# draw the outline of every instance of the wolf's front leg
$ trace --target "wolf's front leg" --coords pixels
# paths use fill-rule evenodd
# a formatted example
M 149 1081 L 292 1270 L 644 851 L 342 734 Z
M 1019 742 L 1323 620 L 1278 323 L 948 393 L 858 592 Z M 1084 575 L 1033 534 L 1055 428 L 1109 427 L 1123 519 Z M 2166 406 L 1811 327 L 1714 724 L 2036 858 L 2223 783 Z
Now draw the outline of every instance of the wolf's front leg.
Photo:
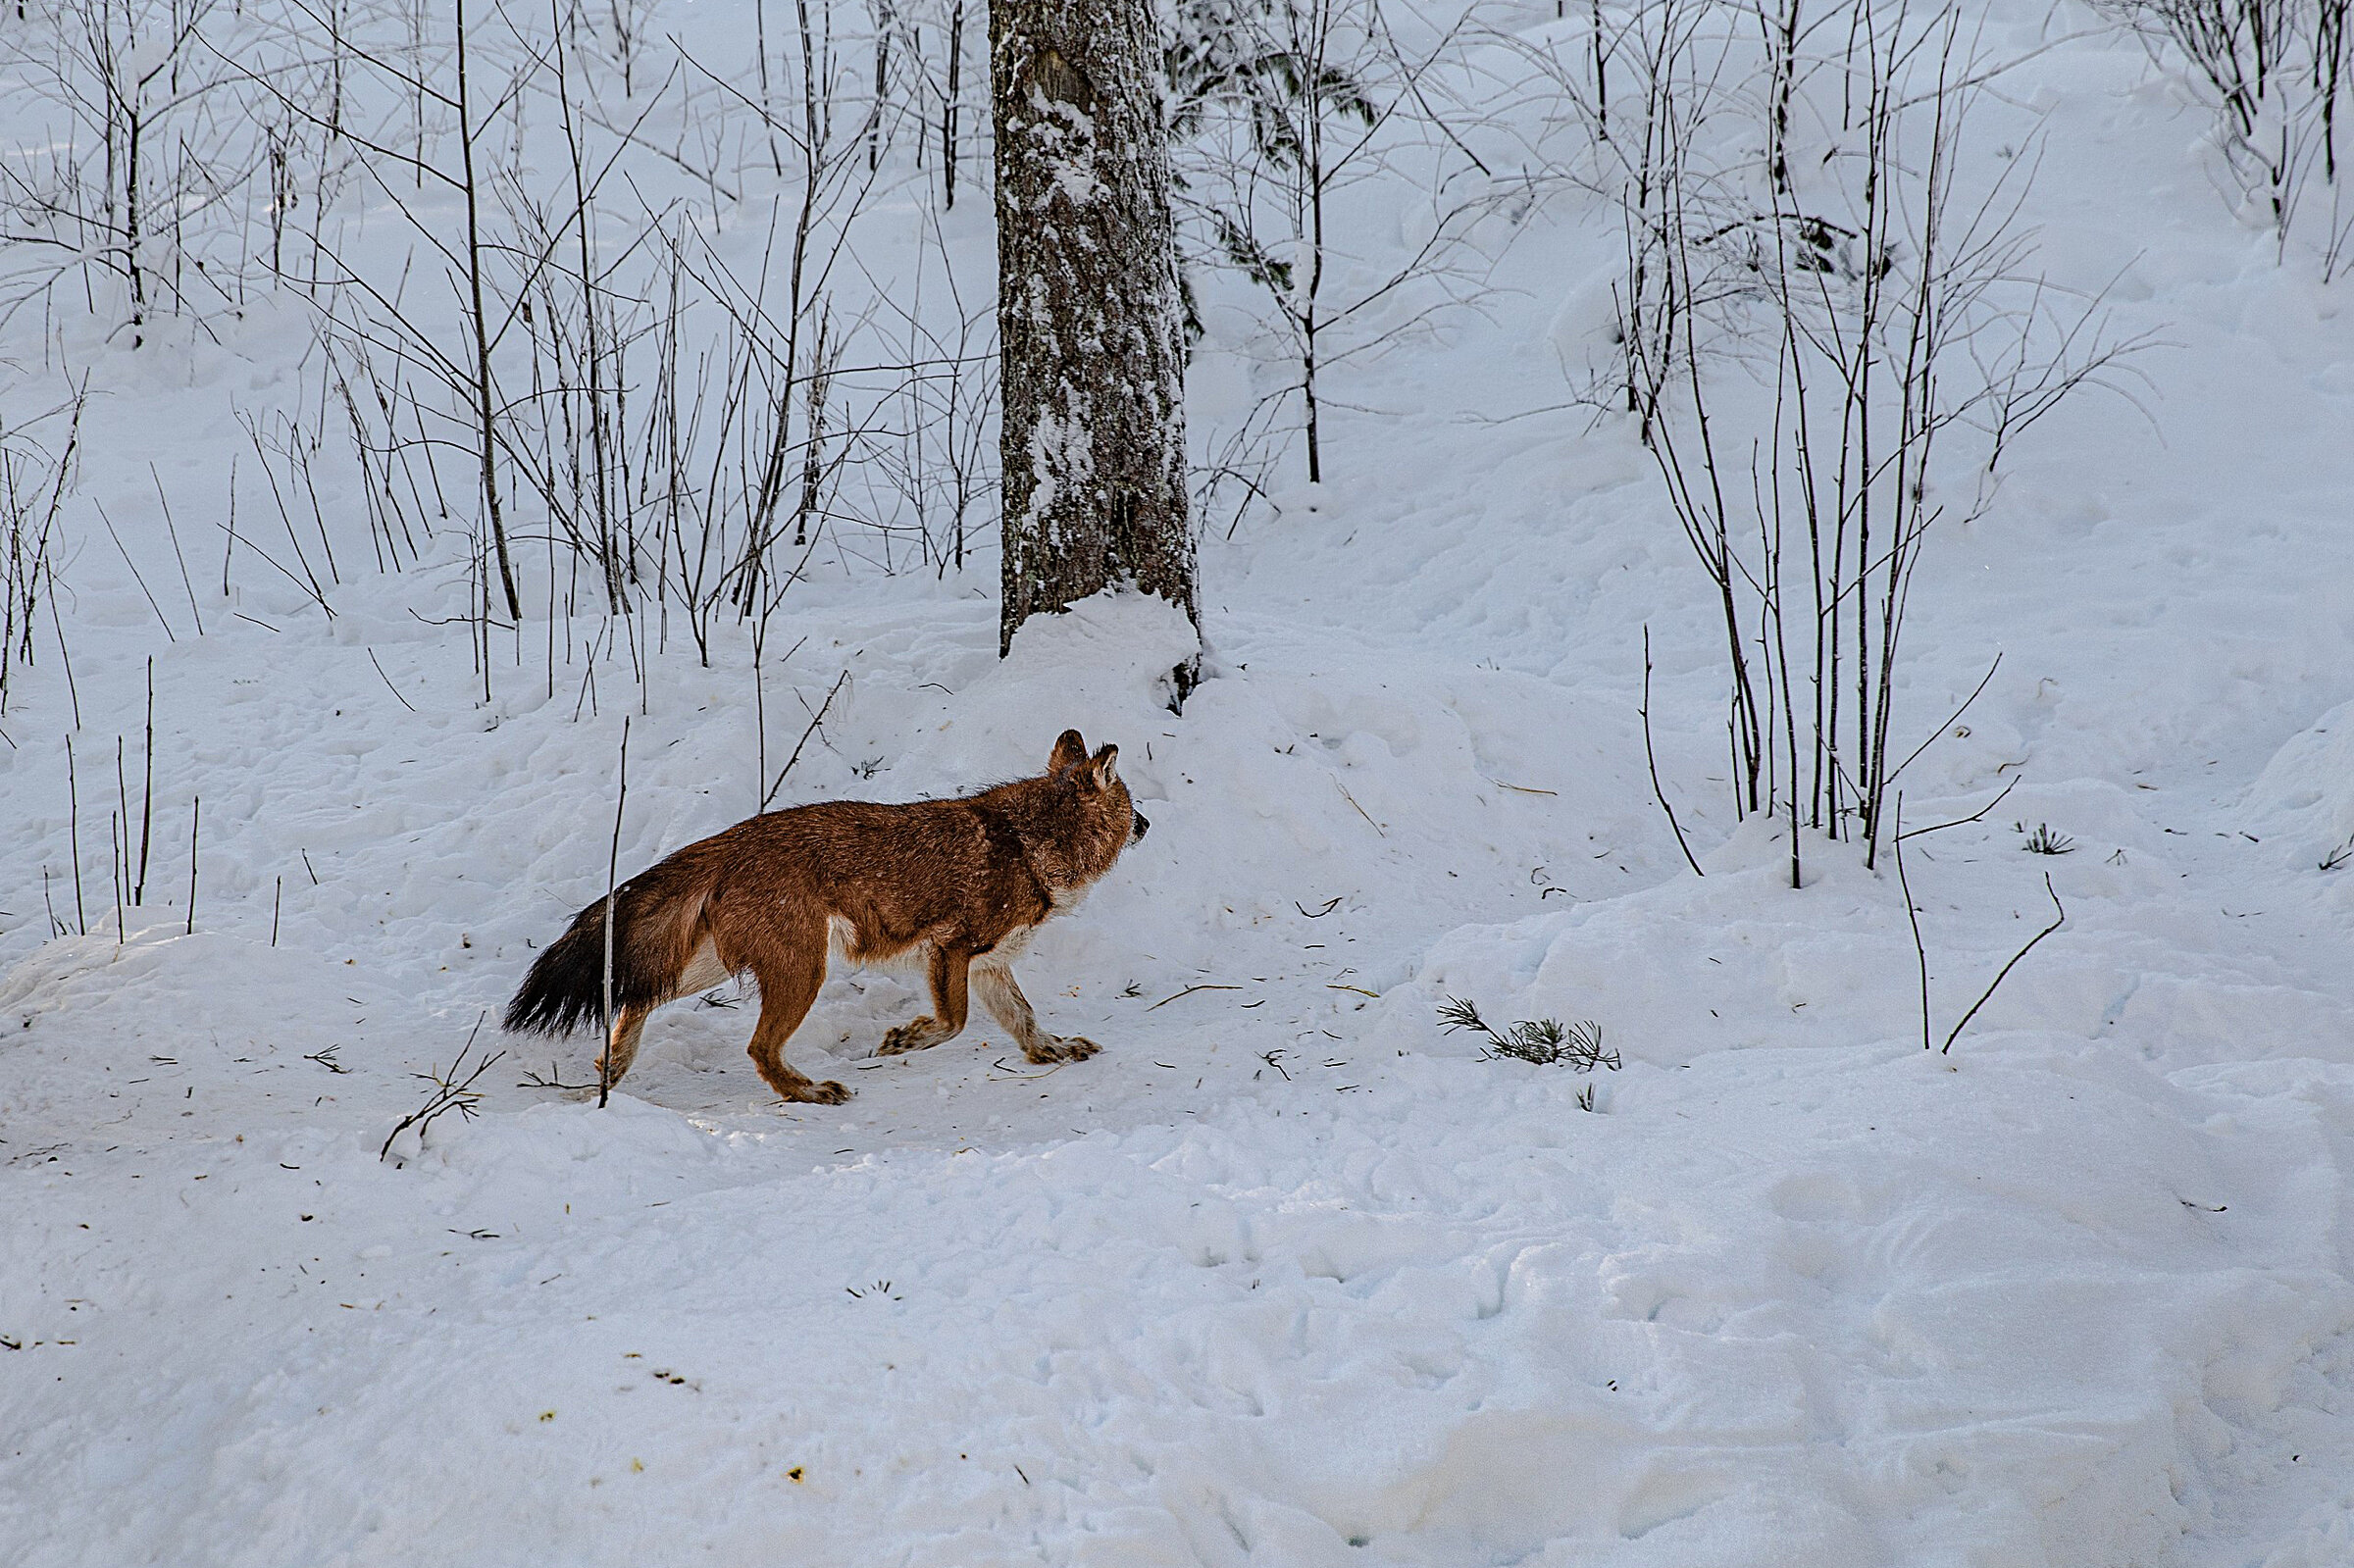
M 846 1100 L 851 1092 L 838 1081 L 813 1082 L 785 1061 L 784 1048 L 815 1001 L 824 981 L 826 952 L 822 926 L 815 931 L 790 934 L 787 940 L 766 943 L 747 959 L 762 997 L 762 1008 L 747 1050 L 762 1080 L 785 1101 L 837 1105 Z
M 934 1002 L 934 1014 L 892 1029 L 878 1048 L 878 1055 L 891 1055 L 928 1048 L 952 1038 L 962 1031 L 968 1014 L 969 952 L 935 947 L 929 955 L 929 977 Z
M 1038 1064 L 1081 1060 L 1098 1053 L 1101 1047 L 1081 1037 L 1053 1037 L 1040 1032 L 1032 1009 L 1007 966 L 982 964 L 971 971 L 971 986 L 989 1012 L 1019 1045 L 1028 1061 Z

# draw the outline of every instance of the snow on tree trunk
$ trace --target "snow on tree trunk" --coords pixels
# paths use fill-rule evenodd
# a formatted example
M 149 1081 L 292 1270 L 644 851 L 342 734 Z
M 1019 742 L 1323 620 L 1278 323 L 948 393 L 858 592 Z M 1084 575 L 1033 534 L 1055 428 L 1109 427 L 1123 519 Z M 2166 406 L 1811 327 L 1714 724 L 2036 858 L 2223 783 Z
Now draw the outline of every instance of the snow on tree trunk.
M 1029 615 L 1060 609 L 1109 586 L 1134 586 L 1173 602 L 1199 624 L 1194 538 L 1188 521 L 1182 396 L 1183 358 L 1157 33 L 1151 0 L 991 0 L 1001 380 L 1002 565 L 1001 652 Z

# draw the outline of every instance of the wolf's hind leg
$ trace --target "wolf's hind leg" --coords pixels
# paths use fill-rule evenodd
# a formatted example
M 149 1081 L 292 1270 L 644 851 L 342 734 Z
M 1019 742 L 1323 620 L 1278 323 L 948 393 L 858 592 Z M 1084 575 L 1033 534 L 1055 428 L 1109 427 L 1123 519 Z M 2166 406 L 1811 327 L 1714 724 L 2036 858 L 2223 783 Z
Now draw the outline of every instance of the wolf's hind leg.
M 618 1085 L 633 1065 L 646 1020 L 661 1001 L 624 1004 L 615 1017 L 605 1055 L 596 1064 L 606 1086 Z M 704 936 L 678 981 L 672 986 L 669 1000 L 722 984 L 732 973 L 719 959 L 713 941 Z
M 878 1055 L 891 1055 L 928 1048 L 955 1037 L 963 1029 L 968 1014 L 968 976 L 971 956 L 963 951 L 935 946 L 929 956 L 929 975 L 935 1012 L 891 1030 L 878 1049 Z
M 606 1051 L 599 1059 L 597 1065 L 603 1084 L 608 1087 L 618 1085 L 628 1072 L 634 1061 L 645 1022 L 653 1008 L 649 1005 L 628 1004 L 621 1008 L 613 1022 Z
M 1081 1037 L 1056 1037 L 1041 1033 L 1031 1007 L 1006 965 L 976 965 L 971 972 L 971 987 L 985 1007 L 1021 1048 L 1027 1061 L 1038 1064 L 1082 1060 L 1099 1052 L 1102 1047 Z

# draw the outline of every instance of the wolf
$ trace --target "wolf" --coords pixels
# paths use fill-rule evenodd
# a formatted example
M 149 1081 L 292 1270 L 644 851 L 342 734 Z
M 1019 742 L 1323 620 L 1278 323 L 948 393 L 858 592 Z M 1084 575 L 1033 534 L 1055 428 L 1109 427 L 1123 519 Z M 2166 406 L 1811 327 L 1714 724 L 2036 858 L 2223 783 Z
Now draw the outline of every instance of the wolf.
M 1076 729 L 1056 739 L 1044 773 L 960 797 L 891 804 L 832 800 L 759 815 L 683 848 L 616 888 L 610 944 L 612 1021 L 599 1070 L 603 1083 L 618 1083 L 631 1068 L 647 1015 L 664 1003 L 746 974 L 757 984 L 762 1005 L 747 1050 L 764 1083 L 786 1101 L 841 1104 L 851 1092 L 837 1081 L 815 1082 L 787 1064 L 784 1048 L 819 994 L 832 952 L 859 964 L 920 961 L 928 972 L 933 1012 L 888 1031 L 878 1055 L 931 1048 L 959 1035 L 974 994 L 1034 1063 L 1083 1060 L 1100 1049 L 1091 1039 L 1043 1034 L 1009 967 L 1042 922 L 1073 907 L 1150 827 L 1118 775 L 1116 745 L 1090 752 Z M 586 907 L 531 967 L 503 1016 L 508 1031 L 563 1036 L 605 1012 L 606 898 Z

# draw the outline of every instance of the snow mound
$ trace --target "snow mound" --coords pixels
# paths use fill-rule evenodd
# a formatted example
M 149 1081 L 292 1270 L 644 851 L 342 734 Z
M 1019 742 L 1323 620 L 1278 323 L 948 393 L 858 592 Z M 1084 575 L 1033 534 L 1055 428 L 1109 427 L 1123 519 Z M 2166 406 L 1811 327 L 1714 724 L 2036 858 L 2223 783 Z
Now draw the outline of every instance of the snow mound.
M 1061 730 L 1078 728 L 1094 749 L 1169 718 L 1172 671 L 1195 656 L 1200 636 L 1180 608 L 1159 597 L 1132 590 L 1098 594 L 1063 613 L 1032 617 L 1018 632 L 1006 656 L 955 693 L 947 715 L 911 752 L 946 777 L 976 779 L 1006 778 L 1038 772 Z M 1122 743 L 1124 765 L 1128 754 L 1142 746 Z
M 2336 706 L 2281 746 L 2248 789 L 2247 808 L 2252 825 L 2292 840 L 2297 858 L 2319 861 L 2354 841 L 2354 700 Z

